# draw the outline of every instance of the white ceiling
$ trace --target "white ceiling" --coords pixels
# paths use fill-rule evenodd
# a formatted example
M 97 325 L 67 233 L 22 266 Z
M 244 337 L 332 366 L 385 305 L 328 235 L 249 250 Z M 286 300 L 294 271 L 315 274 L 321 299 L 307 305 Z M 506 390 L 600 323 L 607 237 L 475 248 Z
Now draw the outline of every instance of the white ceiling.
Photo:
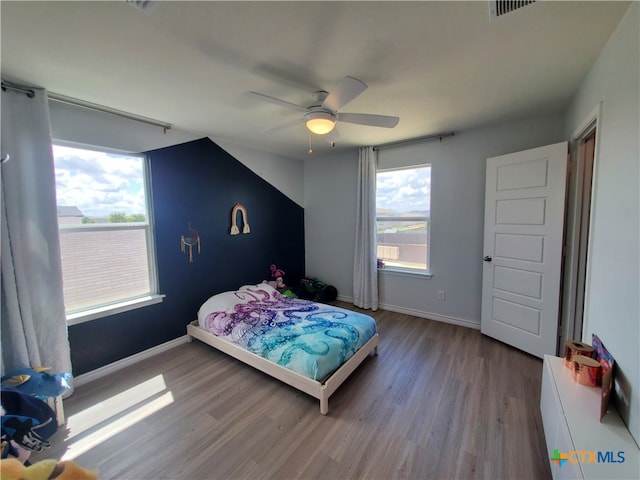
M 246 92 L 255 91 L 306 106 L 311 103 L 311 93 L 319 88 L 330 91 L 345 75 L 355 76 L 370 87 L 340 111 L 400 116 L 400 123 L 394 130 L 337 123 L 341 138 L 335 149 L 365 145 L 376 145 L 450 131 L 458 131 L 485 124 L 564 110 L 630 3 L 599 1 L 575 2 L 541 1 L 491 21 L 488 1 L 418 2 L 159 2 L 152 11 L 143 11 L 125 2 L 13 2 L 1 1 L 2 79 L 40 86 L 52 92 L 167 122 L 183 130 L 296 158 L 306 158 L 309 139 L 300 113 L 247 97 Z M 322 154 L 331 149 L 321 137 L 313 137 L 314 152 Z M 299 115 L 300 125 L 265 133 L 261 130 L 293 121 Z

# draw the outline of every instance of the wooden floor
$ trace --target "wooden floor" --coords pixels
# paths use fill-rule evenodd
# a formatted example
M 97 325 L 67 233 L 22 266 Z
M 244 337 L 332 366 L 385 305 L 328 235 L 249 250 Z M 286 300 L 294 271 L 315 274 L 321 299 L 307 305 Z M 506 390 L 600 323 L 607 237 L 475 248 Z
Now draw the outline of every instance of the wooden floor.
M 542 361 L 482 335 L 478 331 L 391 312 L 374 312 L 380 330 L 380 355 L 369 357 L 330 399 L 328 416 L 319 415 L 319 402 L 195 340 L 81 387 L 64 404 L 68 422 L 53 438 L 55 444 L 43 455 L 32 455 L 32 460 L 44 458 L 73 459 L 87 468 L 97 469 L 100 479 L 396 479 L 550 479 L 549 463 L 545 449 L 539 407 Z

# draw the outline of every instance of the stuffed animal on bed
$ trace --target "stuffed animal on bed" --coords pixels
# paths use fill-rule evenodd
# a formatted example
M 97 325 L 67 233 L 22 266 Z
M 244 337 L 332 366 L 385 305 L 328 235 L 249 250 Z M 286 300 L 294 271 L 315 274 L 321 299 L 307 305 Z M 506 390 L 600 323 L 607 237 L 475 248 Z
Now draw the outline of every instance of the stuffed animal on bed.
M 275 263 L 270 265 L 271 277 L 274 278 L 283 277 L 285 276 L 285 272 L 276 267 Z
M 283 279 L 285 273 L 282 269 L 277 268 L 275 264 L 270 265 L 271 276 L 276 280 L 268 281 L 263 281 L 274 288 L 283 295 L 291 298 L 295 298 L 296 296 L 292 290 L 288 287 L 286 285 Z
M 96 480 L 98 479 L 96 472 L 85 469 L 72 461 L 43 460 L 27 467 L 18 460 L 14 458 L 0 459 L 0 479 L 5 480 Z
M 286 285 L 281 277 L 279 277 L 274 281 L 269 281 L 265 280 L 264 283 L 276 289 L 278 292 L 287 297 L 296 298 L 296 296 L 292 290 L 288 287 Z

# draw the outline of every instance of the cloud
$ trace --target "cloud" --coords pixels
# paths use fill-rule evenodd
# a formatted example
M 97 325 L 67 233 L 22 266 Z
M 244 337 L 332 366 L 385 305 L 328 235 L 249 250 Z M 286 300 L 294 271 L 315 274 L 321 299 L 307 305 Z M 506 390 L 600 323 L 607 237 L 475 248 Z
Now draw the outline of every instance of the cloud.
M 390 209 L 400 212 L 418 211 L 430 211 L 431 167 L 420 167 L 414 169 L 383 172 L 377 174 L 376 196 L 377 208 Z
M 105 217 L 112 213 L 119 212 L 128 214 L 143 213 L 148 217 L 145 206 L 143 167 L 143 157 L 119 155 L 54 145 L 53 149 L 55 161 L 57 201 L 58 206 L 77 206 L 85 216 Z

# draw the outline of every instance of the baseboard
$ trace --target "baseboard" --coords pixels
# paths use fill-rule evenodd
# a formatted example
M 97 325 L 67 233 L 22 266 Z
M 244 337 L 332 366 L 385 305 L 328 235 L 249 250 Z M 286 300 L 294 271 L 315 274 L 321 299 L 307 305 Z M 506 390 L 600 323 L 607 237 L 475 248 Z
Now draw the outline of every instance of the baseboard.
M 379 309 L 401 313 L 450 324 L 456 325 L 479 330 L 480 328 L 480 322 L 478 321 L 464 319 L 423 311 L 392 305 L 383 304 L 379 304 Z M 337 299 L 346 302 L 353 303 L 353 298 L 345 296 L 338 295 Z
M 74 386 L 75 387 L 85 384 L 116 372 L 124 368 L 161 353 L 176 347 L 187 342 L 187 335 L 183 336 L 162 344 L 156 346 L 136 354 L 117 361 L 73 378 Z
M 465 327 L 480 330 L 480 322 L 449 316 L 428 312 L 421 311 L 392 305 L 380 304 L 380 309 L 416 316 L 418 317 L 451 324 Z

